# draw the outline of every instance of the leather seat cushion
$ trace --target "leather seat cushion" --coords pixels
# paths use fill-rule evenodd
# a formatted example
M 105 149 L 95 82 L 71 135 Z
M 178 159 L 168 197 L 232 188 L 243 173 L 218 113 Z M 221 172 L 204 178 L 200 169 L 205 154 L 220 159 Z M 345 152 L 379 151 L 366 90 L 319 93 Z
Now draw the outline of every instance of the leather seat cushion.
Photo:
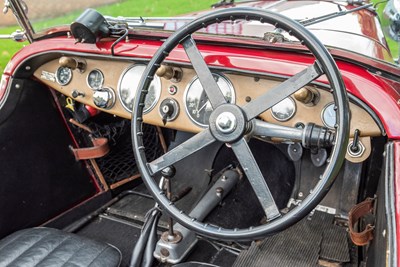
M 116 248 L 108 244 L 95 241 L 73 234 L 50 228 L 31 228 L 16 232 L 0 241 L 0 267 L 15 267 L 26 267 L 53 266 L 94 267 L 94 266 L 115 267 L 120 265 L 121 257 L 120 251 Z

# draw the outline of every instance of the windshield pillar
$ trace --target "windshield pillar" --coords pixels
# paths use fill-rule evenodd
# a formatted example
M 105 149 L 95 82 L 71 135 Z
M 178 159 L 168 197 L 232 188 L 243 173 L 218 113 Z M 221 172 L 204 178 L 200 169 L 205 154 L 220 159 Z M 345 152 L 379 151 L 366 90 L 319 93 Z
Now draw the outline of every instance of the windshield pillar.
M 34 31 L 32 26 L 28 18 L 26 13 L 27 11 L 27 5 L 21 0 L 8 0 L 8 4 L 17 20 L 19 24 L 23 29 L 25 33 L 27 39 L 31 44 L 33 41 L 33 37 Z

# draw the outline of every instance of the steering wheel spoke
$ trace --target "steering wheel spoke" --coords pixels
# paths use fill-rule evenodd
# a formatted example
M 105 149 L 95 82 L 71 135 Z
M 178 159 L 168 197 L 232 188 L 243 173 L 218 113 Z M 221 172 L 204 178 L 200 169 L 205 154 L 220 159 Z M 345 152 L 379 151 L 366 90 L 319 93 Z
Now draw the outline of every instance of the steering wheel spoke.
M 171 150 L 165 154 L 148 164 L 149 169 L 151 170 L 152 174 L 154 174 L 171 165 L 187 157 L 205 147 L 213 143 L 215 139 L 210 132 L 209 129 L 206 129 L 196 135 L 183 143 L 179 146 Z
M 248 145 L 246 140 L 243 137 L 242 139 L 233 144 L 232 143 L 232 148 L 255 193 L 267 217 L 267 222 L 281 216 L 277 206 L 276 205 L 270 190 L 262 174 Z
M 204 89 L 211 104 L 214 109 L 219 105 L 227 103 L 219 87 L 212 74 L 199 51 L 193 38 L 189 34 L 189 36 L 185 38 L 182 42 L 184 48 L 187 55 L 192 63 L 195 70 L 199 78 L 201 84 Z
M 314 64 L 308 67 L 302 71 L 293 76 L 254 100 L 242 107 L 246 115 L 248 120 L 250 120 L 267 110 L 284 99 L 297 91 L 317 78 L 323 74 L 323 72 L 319 65 L 318 60 Z

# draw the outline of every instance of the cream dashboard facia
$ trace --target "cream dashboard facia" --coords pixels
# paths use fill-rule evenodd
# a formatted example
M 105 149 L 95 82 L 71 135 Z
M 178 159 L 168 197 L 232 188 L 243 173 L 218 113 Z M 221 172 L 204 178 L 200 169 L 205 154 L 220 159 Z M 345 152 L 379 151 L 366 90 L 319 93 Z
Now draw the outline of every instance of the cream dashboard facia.
M 47 85 L 69 98 L 69 103 L 75 101 L 123 118 L 130 119 L 136 91 L 142 74 L 146 66 L 143 62 L 123 61 L 117 61 L 102 59 L 63 59 L 55 59 L 44 64 L 35 71 L 34 76 Z M 208 121 L 212 108 L 193 69 L 185 66 L 175 66 L 171 65 L 156 73 L 162 77 L 156 75 L 150 87 L 145 103 L 143 119 L 145 123 L 195 133 L 207 127 Z M 268 122 L 286 126 L 297 127 L 311 123 L 331 128 L 336 124 L 333 96 L 328 90 L 312 86 L 307 86 L 260 115 L 261 119 Z M 281 81 L 265 76 L 253 76 L 239 72 L 225 71 L 213 71 L 213 76 L 228 102 L 242 106 L 278 85 Z M 350 103 L 351 118 L 350 137 L 357 128 L 364 139 L 381 135 L 380 129 L 371 116 L 360 106 Z M 64 64 L 69 60 L 75 62 L 84 62 L 84 68 L 71 68 L 71 64 Z M 366 148 L 370 147 L 368 140 L 364 140 Z

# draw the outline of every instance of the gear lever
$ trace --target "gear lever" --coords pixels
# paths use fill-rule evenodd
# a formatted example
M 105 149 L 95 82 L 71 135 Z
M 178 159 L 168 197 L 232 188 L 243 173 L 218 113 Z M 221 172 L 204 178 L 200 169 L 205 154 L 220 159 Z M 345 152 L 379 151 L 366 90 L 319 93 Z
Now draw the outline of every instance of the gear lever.
M 171 202 L 172 200 L 171 183 L 171 179 L 175 176 L 176 172 L 176 168 L 172 165 L 165 168 L 161 171 L 161 173 L 165 181 L 164 187 L 165 187 L 167 199 L 168 198 Z M 174 231 L 173 226 L 173 219 L 169 216 L 168 223 L 168 231 L 167 233 L 163 233 L 162 238 L 166 239 L 166 241 L 173 242 L 179 242 L 181 239 L 181 235 L 178 231 Z

